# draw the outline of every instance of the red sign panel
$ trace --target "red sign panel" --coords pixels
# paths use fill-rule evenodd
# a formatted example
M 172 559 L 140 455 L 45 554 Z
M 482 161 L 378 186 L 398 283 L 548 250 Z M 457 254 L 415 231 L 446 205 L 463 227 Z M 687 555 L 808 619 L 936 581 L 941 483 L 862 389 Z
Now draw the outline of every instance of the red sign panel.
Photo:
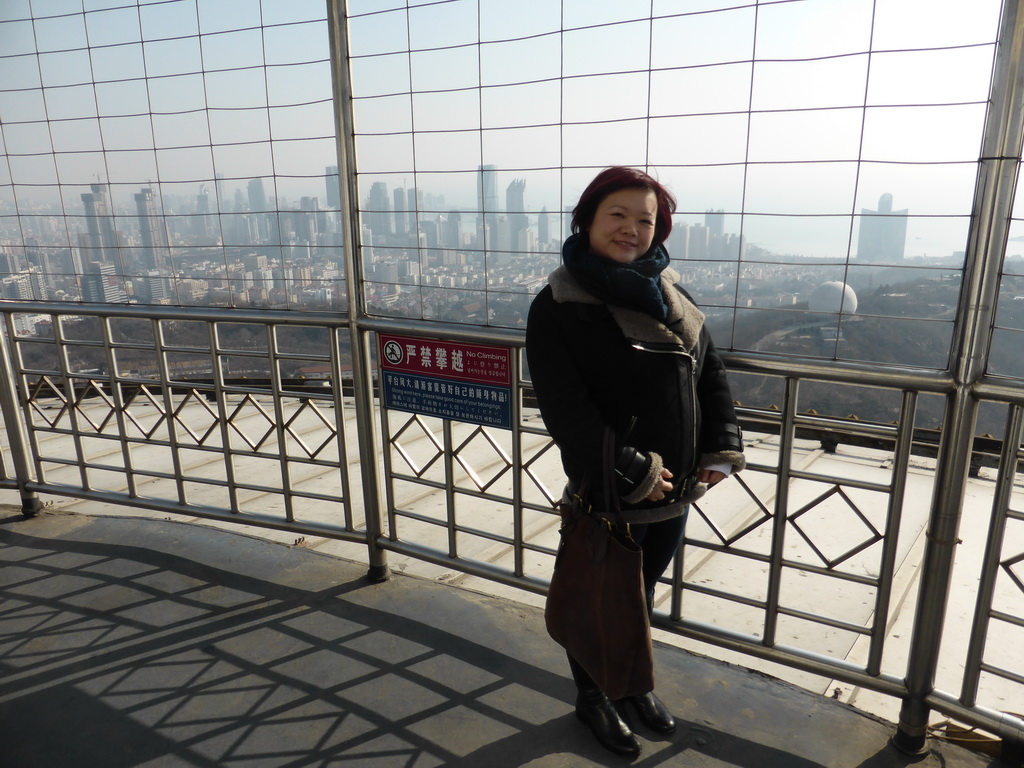
M 461 381 L 500 386 L 511 386 L 511 352 L 509 348 L 380 334 L 380 362 L 383 369 Z

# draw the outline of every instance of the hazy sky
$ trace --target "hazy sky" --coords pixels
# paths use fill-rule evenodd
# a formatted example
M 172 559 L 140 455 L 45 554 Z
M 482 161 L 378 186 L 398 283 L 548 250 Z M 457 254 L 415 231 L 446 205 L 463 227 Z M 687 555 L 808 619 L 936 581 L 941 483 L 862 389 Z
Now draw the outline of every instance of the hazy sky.
M 525 178 L 527 207 L 569 207 L 597 168 L 616 163 L 649 166 L 676 193 L 684 221 L 698 222 L 709 207 L 728 212 L 727 228 L 774 252 L 845 257 L 850 239 L 850 217 L 888 193 L 913 216 L 908 225 L 908 254 L 946 255 L 964 247 L 998 20 L 999 0 L 792 0 L 754 4 L 689 0 L 622 3 L 605 0 L 451 0 L 443 2 L 349 1 L 359 171 L 364 194 L 374 180 L 444 194 L 450 206 L 473 207 L 479 164 L 498 166 L 500 194 L 513 178 Z M 223 175 L 228 194 L 251 177 L 265 176 L 268 196 L 323 195 L 322 169 L 336 163 L 327 33 L 323 0 L 174 0 L 127 6 L 124 0 L 84 0 L 57 0 L 34 4 L 47 17 L 30 22 L 28 0 L 0 2 L 0 109 L 7 162 L 0 171 L 0 203 L 44 195 L 44 185 L 64 184 L 66 200 L 78 201 L 81 186 L 106 178 L 118 200 L 159 179 L 164 194 L 194 195 L 199 182 Z
M 499 187 L 516 177 L 526 178 L 528 207 L 571 205 L 595 169 L 610 164 L 650 165 L 674 191 L 687 220 L 696 222 L 708 208 L 752 214 L 742 225 L 749 238 L 775 250 L 827 256 L 846 255 L 852 213 L 876 208 L 880 195 L 889 193 L 914 216 L 963 217 L 969 214 L 999 11 L 999 3 L 872 2 L 868 0 L 809 0 L 740 6 L 730 3 L 654 2 L 652 23 L 647 3 L 567 2 L 500 3 L 461 1 L 373 13 L 398 4 L 352 2 L 352 26 L 357 124 L 360 136 L 360 170 L 400 186 L 413 165 L 420 170 L 417 186 L 445 192 L 451 204 L 473 205 L 473 170 L 483 162 L 504 169 Z M 910 220 L 909 250 L 944 256 L 963 247 L 967 224 L 954 217 Z

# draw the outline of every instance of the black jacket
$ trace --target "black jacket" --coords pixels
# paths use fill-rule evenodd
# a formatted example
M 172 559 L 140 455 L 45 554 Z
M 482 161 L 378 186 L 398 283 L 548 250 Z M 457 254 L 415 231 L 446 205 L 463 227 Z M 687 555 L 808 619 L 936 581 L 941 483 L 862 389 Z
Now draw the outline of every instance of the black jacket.
M 661 277 L 669 305 L 669 319 L 663 324 L 644 312 L 605 304 L 582 289 L 564 266 L 555 271 L 531 305 L 527 330 L 527 355 L 529 371 L 544 423 L 560 450 L 570 487 L 578 487 L 585 475 L 600 476 L 602 440 L 606 424 L 616 435 L 616 466 L 624 509 L 632 521 L 649 521 L 681 514 L 683 505 L 700 497 L 705 487 L 693 485 L 694 474 L 711 464 L 728 463 L 741 470 L 744 465 L 741 437 L 724 368 L 703 322 L 704 316 L 675 283 L 679 275 L 667 268 Z M 673 492 L 662 502 L 645 502 L 665 466 L 673 473 Z

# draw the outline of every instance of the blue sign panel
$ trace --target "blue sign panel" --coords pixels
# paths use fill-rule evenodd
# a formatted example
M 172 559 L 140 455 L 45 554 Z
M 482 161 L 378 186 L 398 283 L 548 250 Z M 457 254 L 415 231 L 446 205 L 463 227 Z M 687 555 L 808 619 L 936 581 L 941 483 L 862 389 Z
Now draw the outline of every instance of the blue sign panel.
M 511 392 L 509 387 L 460 382 L 391 371 L 383 371 L 385 402 L 387 408 L 511 430 L 512 425 L 511 408 Z

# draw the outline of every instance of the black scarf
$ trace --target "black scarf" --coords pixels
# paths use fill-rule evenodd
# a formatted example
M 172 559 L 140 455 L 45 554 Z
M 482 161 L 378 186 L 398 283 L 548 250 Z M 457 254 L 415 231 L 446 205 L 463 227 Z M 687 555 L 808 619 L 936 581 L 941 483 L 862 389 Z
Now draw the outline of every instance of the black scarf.
M 662 246 L 654 246 L 646 253 L 632 262 L 620 263 L 598 255 L 591 251 L 584 237 L 574 233 L 564 242 L 562 252 L 563 262 L 571 275 L 585 290 L 604 303 L 631 308 L 644 312 L 663 322 L 668 318 L 668 307 L 662 290 L 661 273 L 669 264 L 669 255 Z

